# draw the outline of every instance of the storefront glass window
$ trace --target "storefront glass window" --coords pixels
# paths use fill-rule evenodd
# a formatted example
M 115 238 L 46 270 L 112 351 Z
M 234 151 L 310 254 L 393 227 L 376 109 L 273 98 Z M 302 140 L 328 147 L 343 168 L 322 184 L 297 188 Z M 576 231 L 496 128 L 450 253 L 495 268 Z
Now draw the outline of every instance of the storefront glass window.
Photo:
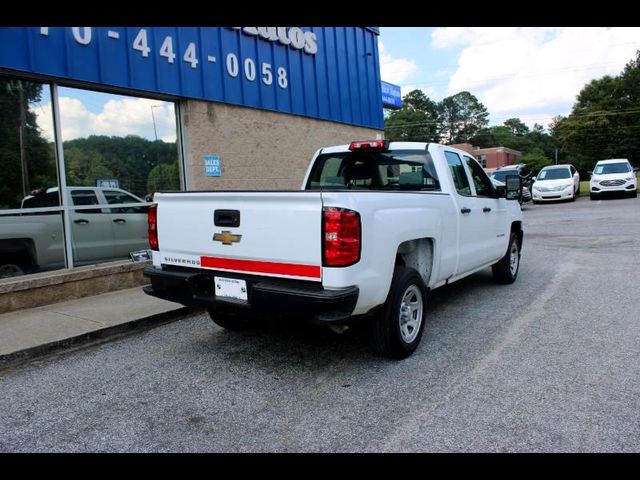
M 70 204 L 77 208 L 70 210 L 74 264 L 79 265 L 129 258 L 131 252 L 148 249 L 146 211 L 153 193 L 159 190 L 180 190 L 174 103 L 63 87 L 59 87 L 60 120 L 65 164 L 65 173 Z
M 50 85 L 0 75 L 0 278 L 65 267 L 63 224 L 58 189 Z

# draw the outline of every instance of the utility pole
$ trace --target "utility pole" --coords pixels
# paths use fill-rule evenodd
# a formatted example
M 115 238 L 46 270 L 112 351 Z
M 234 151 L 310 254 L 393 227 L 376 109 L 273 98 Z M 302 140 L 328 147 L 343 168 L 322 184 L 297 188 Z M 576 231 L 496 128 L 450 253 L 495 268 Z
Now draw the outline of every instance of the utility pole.
M 556 147 L 555 152 L 555 163 L 557 166 L 558 162 L 558 150 Z
M 30 189 L 28 173 L 28 168 L 25 147 L 25 138 L 26 116 L 24 101 L 24 94 L 22 80 L 17 81 L 18 98 L 20 111 L 19 120 L 19 135 L 20 157 L 22 176 L 22 183 L 23 197 L 26 197 Z
M 151 109 L 152 116 L 154 129 L 155 141 L 157 141 L 158 140 L 156 126 L 154 113 L 153 109 L 155 108 L 159 108 L 162 106 L 158 105 L 153 105 L 150 107 Z

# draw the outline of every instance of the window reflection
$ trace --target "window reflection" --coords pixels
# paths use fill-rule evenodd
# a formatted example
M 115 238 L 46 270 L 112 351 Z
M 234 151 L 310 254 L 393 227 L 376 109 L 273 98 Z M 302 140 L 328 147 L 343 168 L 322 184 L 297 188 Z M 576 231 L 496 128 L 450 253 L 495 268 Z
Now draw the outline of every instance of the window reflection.
M 55 151 L 53 139 L 53 120 L 49 85 L 0 75 L 0 274 L 1 278 L 65 267 L 63 226 L 57 182 Z M 53 211 L 40 209 L 54 207 Z
M 63 193 L 59 188 L 50 85 L 0 75 L 0 278 L 56 269 L 65 267 L 65 240 L 61 196 L 71 208 L 69 212 L 72 244 L 73 265 L 79 265 L 128 258 L 131 252 L 148 248 L 146 217 L 148 203 L 153 193 L 160 190 L 180 190 L 174 103 L 63 87 L 58 88 L 58 103 L 67 188 Z
M 55 149 L 52 138 L 46 134 L 53 131 L 53 121 L 51 107 L 49 85 L 5 77 L 0 77 L 0 157 L 2 164 L 2 182 L 0 190 L 0 209 L 19 208 L 23 199 L 33 191 L 43 187 L 57 186 Z
M 61 87 L 59 91 L 61 126 L 67 183 L 74 205 L 80 207 L 73 210 L 72 219 L 74 258 L 78 264 L 128 258 L 131 252 L 148 248 L 146 214 L 148 201 L 156 190 L 180 190 L 174 105 L 168 102 Z M 95 205 L 100 208 L 88 208 Z M 120 204 L 124 207 L 113 207 Z

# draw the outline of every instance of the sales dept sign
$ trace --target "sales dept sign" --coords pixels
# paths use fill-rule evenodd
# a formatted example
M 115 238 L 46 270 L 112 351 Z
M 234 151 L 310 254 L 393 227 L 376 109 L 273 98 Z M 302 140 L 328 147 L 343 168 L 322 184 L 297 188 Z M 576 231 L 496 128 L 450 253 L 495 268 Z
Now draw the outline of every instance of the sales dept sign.
M 222 168 L 219 156 L 215 155 L 206 155 L 204 157 L 205 175 L 211 177 L 220 177 L 222 172 Z

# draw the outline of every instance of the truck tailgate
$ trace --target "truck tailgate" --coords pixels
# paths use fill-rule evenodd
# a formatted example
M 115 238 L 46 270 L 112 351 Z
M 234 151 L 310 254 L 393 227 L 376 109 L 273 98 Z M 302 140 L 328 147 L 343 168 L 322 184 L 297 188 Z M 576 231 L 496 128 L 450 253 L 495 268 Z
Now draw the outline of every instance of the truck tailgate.
M 320 281 L 322 269 L 321 233 L 322 203 L 320 192 L 301 192 L 196 192 L 173 194 L 157 194 L 158 212 L 158 234 L 160 263 L 165 264 L 279 277 Z M 216 209 L 222 216 L 216 225 L 214 220 Z M 239 225 L 233 227 L 235 215 L 239 213 Z

